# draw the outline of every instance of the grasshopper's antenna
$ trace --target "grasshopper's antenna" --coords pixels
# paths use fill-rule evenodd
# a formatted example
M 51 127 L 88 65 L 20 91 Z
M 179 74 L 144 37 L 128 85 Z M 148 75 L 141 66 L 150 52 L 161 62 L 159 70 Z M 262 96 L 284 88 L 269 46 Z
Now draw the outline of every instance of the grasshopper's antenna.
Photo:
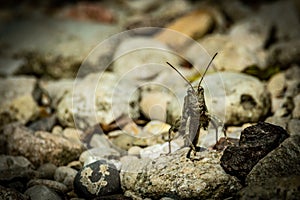
M 199 88 L 204 77 L 206 73 L 212 62 L 218 53 L 215 53 L 214 56 L 213 56 L 205 70 L 204 74 L 203 74 L 201 79 L 198 85 L 198 89 Z
M 169 66 L 173 68 L 184 80 L 188 83 L 193 90 L 194 90 L 193 86 L 192 85 L 180 72 L 173 66 L 168 62 L 166 62 Z

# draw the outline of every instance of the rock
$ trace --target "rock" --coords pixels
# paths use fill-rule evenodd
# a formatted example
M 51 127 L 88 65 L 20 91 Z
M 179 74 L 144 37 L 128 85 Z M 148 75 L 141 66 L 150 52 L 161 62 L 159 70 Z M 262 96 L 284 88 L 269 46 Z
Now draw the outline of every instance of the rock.
M 300 119 L 300 94 L 299 94 L 293 98 L 294 106 L 293 112 L 292 113 L 292 117 L 295 118 Z
M 38 175 L 33 169 L 33 166 L 29 160 L 22 156 L 16 156 L 0 155 L 0 172 L 1 170 L 0 177 L 0 181 L 2 184 L 5 183 L 10 183 L 19 180 L 28 180 Z
M 146 133 L 148 133 L 149 137 L 149 140 L 153 140 L 154 143 L 158 143 L 162 141 L 164 141 L 165 138 L 168 133 L 171 127 L 169 124 L 159 121 L 153 120 L 149 122 L 143 127 L 143 132 Z M 151 144 L 151 142 L 148 143 Z
M 225 173 L 219 164 L 221 155 L 220 153 L 210 151 L 201 152 L 201 159 L 192 161 L 186 157 L 187 152 L 187 148 L 184 148 L 170 155 L 160 157 L 151 161 L 142 159 L 141 161 L 143 164 L 139 164 L 128 166 L 123 166 L 121 173 L 121 180 L 122 187 L 126 194 L 133 194 L 140 198 L 150 198 L 171 197 L 177 199 L 189 198 L 206 199 L 223 199 L 232 196 L 241 186 L 237 179 Z
M 39 120 L 34 122 L 29 125 L 29 128 L 34 131 L 44 131 L 51 132 L 52 129 L 57 122 L 57 119 L 55 115 L 52 115 L 52 116 L 39 119 Z
M 141 98 L 140 105 L 140 106 L 142 113 L 149 119 L 153 120 L 166 121 L 167 105 L 171 100 L 174 100 L 170 94 L 166 93 L 159 92 L 153 91 L 154 92 L 144 93 L 143 94 Z
M 252 51 L 246 46 L 236 41 L 229 36 L 225 35 L 214 34 L 206 37 L 199 41 L 200 45 L 202 45 L 208 52 L 211 56 L 217 52 L 219 52 L 218 56 L 215 58 L 214 63 L 215 66 L 218 71 L 231 71 L 240 72 L 246 69 L 251 66 L 260 66 L 261 64 L 256 51 Z M 189 51 L 194 51 L 193 49 L 189 49 Z M 195 48 L 194 46 L 190 48 Z
M 59 79 L 61 80 L 49 81 L 43 81 L 45 80 L 40 81 L 40 87 L 46 91 L 49 95 L 51 99 L 51 106 L 56 109 L 59 103 L 59 102 L 65 94 L 73 90 L 74 82 L 74 80 L 70 79 Z
M 234 21 L 238 21 L 242 19 L 246 18 L 252 14 L 253 14 L 251 7 L 246 4 L 245 3 L 238 0 L 226 0 L 221 2 L 223 8 L 226 15 L 227 16 Z
M 91 74 L 85 77 L 82 81 L 78 81 L 74 87 L 74 93 L 67 93 L 60 102 L 57 109 L 57 115 L 60 122 L 65 126 L 74 127 L 82 129 L 92 126 L 98 123 L 108 124 L 123 114 L 128 115 L 133 118 L 137 118 L 139 116 L 138 107 L 138 101 L 139 95 L 136 91 L 136 85 L 130 80 L 121 78 L 121 80 L 114 74 L 109 72 L 105 72 L 101 74 Z
M 205 76 L 203 83 L 203 87 L 205 92 L 205 96 L 206 104 L 210 113 L 218 118 L 228 125 L 238 125 L 243 123 L 256 122 L 261 119 L 265 117 L 268 112 L 270 108 L 270 98 L 263 84 L 259 80 L 254 77 L 248 75 L 230 72 L 221 72 Z M 199 80 L 195 80 L 194 84 L 198 84 Z
M 245 200 L 250 199 L 299 199 L 300 197 L 299 189 L 300 185 L 300 180 L 299 182 L 300 176 L 298 175 L 291 175 L 293 176 L 283 177 L 274 177 L 266 179 L 263 183 L 259 183 L 245 187 L 240 191 L 238 192 L 237 199 Z
M 164 44 L 154 39 L 149 38 L 145 37 L 135 37 L 133 38 L 128 38 L 121 43 L 116 50 L 114 57 L 113 70 L 117 75 L 122 76 L 122 79 L 131 79 L 139 81 L 146 81 L 148 82 L 164 70 L 171 71 L 171 69 L 167 67 L 161 67 L 161 65 L 166 66 L 165 62 L 168 61 L 176 65 L 179 63 L 179 57 L 171 53 L 169 48 Z
M 288 126 L 287 129 L 290 135 L 299 135 L 300 133 L 300 120 L 298 119 L 292 119 L 288 122 Z
M 42 164 L 37 170 L 40 174 L 39 178 L 46 179 L 50 179 L 50 180 L 54 178 L 54 174 L 57 168 L 58 167 L 51 163 L 44 163 L 46 164 Z
M 22 76 L 19 77 L 0 78 L 0 86 L 1 84 L 0 91 L 1 98 L 0 107 L 0 127 L 11 122 L 18 121 L 24 124 L 35 118 L 39 112 L 37 104 L 33 98 L 32 94 L 34 90 L 36 83 L 36 78 Z
M 283 41 L 299 38 L 300 34 L 300 30 L 296 27 L 300 27 L 300 23 L 297 9 L 295 8 L 294 1 L 277 1 L 275 2 L 274 2 L 262 5 L 256 15 L 261 16 L 259 17 L 263 20 L 265 24 L 269 24 L 274 27 L 275 31 L 274 39 L 276 40 Z M 281 14 L 279 19 L 278 16 L 279 12 Z M 288 22 L 290 23 L 285 23 Z
M 77 171 L 76 170 L 69 167 L 64 166 L 60 166 L 62 167 L 58 167 L 55 171 L 54 178 L 55 181 L 62 183 L 67 186 L 67 187 L 69 191 L 73 189 L 73 185 L 74 179 L 77 173 Z
M 300 161 L 299 156 L 300 148 L 299 144 L 300 144 L 300 135 L 293 135 L 284 141 L 280 146 L 275 149 L 262 159 L 256 164 L 248 175 L 246 179 L 247 185 L 258 183 L 262 183 L 266 180 L 273 177 L 286 177 L 291 176 L 300 175 Z
M 190 39 L 187 38 L 187 37 L 195 39 L 198 39 L 204 35 L 209 31 L 211 30 L 214 24 L 214 20 L 213 17 L 212 12 L 210 12 L 208 8 L 201 8 L 203 9 L 198 9 L 188 13 L 178 18 L 166 26 L 167 29 L 164 30 L 158 33 L 155 37 L 157 39 L 177 49 L 183 48 Z M 175 37 L 169 29 L 173 30 L 182 34 L 181 36 Z
M 134 156 L 139 157 L 140 155 L 140 151 L 141 153 L 142 148 L 138 146 L 132 146 L 132 147 L 128 149 L 128 155 L 130 156 Z
M 229 37 L 237 43 L 246 47 L 251 51 L 262 51 L 264 48 L 266 44 L 269 39 L 271 31 L 271 27 L 269 24 L 265 24 L 263 20 L 261 18 L 257 17 L 249 17 L 240 21 L 239 21 L 232 26 L 229 32 Z
M 14 75 L 18 72 L 24 63 L 25 63 L 23 59 L 17 59 L 5 57 L 0 57 L 0 76 L 6 77 Z
M 65 128 L 62 133 L 63 137 L 68 139 L 71 142 L 75 143 L 79 145 L 82 144 L 81 138 L 83 134 L 84 133 L 80 130 L 73 128 Z
M 126 27 L 126 29 L 130 29 L 139 34 L 146 35 L 150 33 L 156 32 L 159 30 L 153 31 L 153 27 L 163 27 L 168 23 L 173 20 L 174 20 L 174 18 L 183 14 L 190 10 L 191 10 L 191 6 L 189 2 L 182 0 L 175 0 L 172 2 L 166 2 L 163 4 L 159 4 L 156 6 L 160 5 L 155 10 L 151 9 L 146 12 L 142 11 L 145 9 L 134 10 L 132 14 L 134 14 L 135 15 L 125 18 L 124 27 Z M 145 33 L 144 29 L 145 27 L 149 27 L 151 28 L 153 32 L 146 31 Z M 155 5 L 155 1 L 151 1 L 150 5 L 151 4 Z M 146 3 L 142 2 L 136 1 L 140 4 L 144 4 Z M 129 9 L 132 9 L 132 6 L 129 5 Z M 130 5 L 132 1 L 128 1 Z M 136 28 L 143 28 L 142 30 Z M 125 3 L 128 4 L 128 2 Z
M 51 18 L 39 15 L 38 17 L 26 17 L 19 20 L 12 20 L 2 25 L 0 35 L 0 44 L 6 44 L 6 56 L 12 57 L 18 55 L 18 57 L 26 60 L 22 70 L 23 73 L 33 74 L 54 77 L 52 78 L 74 77 L 75 73 L 79 68 L 86 56 L 99 58 L 108 49 L 106 49 L 101 52 L 99 50 L 90 55 L 89 54 L 92 49 L 101 42 L 120 30 L 118 26 L 104 24 L 94 23 L 77 22 L 73 20 L 66 20 Z M 90 62 L 91 65 L 98 65 L 98 71 L 101 64 L 99 61 L 95 63 Z
M 100 147 L 105 147 L 109 148 L 111 146 L 110 142 L 107 137 L 103 134 L 93 134 L 92 139 L 91 137 L 90 143 L 89 143 L 91 147 L 95 148 Z
M 59 182 L 53 180 L 41 179 L 34 179 L 30 180 L 27 184 L 27 186 L 28 188 L 33 186 L 36 185 L 43 185 L 61 194 L 65 194 L 66 192 L 70 191 L 67 187 L 67 186 Z
M 295 63 L 300 63 L 300 58 L 299 60 L 300 53 L 300 49 L 299 51 L 300 45 L 300 39 L 296 39 L 289 41 L 279 42 L 271 46 L 268 53 L 267 60 L 267 65 L 270 66 L 278 66 L 282 68 L 286 68 Z
M 102 5 L 97 2 L 78 2 L 78 3 L 62 7 L 64 8 L 57 13 L 58 17 L 69 18 L 78 21 L 92 21 L 106 23 L 112 23 L 116 21 L 116 19 L 111 10 L 106 7 L 106 6 Z
M 267 88 L 270 93 L 272 97 L 282 97 L 287 86 L 286 85 L 286 80 L 285 75 L 282 71 L 281 73 L 276 74 L 270 78 L 269 82 L 268 80 Z
M 290 117 L 283 117 L 275 116 L 272 116 L 268 117 L 265 121 L 265 122 L 279 126 L 283 128 L 283 129 L 287 129 L 287 126 L 290 119 L 288 118 Z
M 43 185 L 36 185 L 32 187 L 31 187 L 25 191 L 25 194 L 29 196 L 31 200 L 42 200 L 47 199 L 58 200 L 62 200 L 62 198 L 54 191 Z
M 88 198 L 88 199 L 116 193 L 120 190 L 120 178 L 119 173 L 113 165 L 103 160 L 99 160 L 86 166 L 78 172 L 75 178 L 74 183 L 74 189 L 76 193 L 77 193 L 79 197 Z
M 243 181 L 247 175 L 257 163 L 271 151 L 277 147 L 288 137 L 288 133 L 282 128 L 268 123 L 263 122 L 259 122 L 257 125 L 251 126 L 243 130 L 240 137 L 239 146 L 230 146 L 226 148 L 222 156 L 221 161 L 221 165 L 226 172 L 232 175 L 237 177 Z
M 113 148 L 103 147 L 99 147 L 95 148 L 89 149 L 85 151 L 81 154 L 79 159 L 85 166 L 91 163 L 101 159 L 119 159 L 120 157 L 120 153 L 114 149 Z
M 30 199 L 29 196 L 23 194 L 14 189 L 10 188 L 6 188 L 0 185 L 0 199 L 13 199 L 24 200 L 28 200 Z
M 111 137 L 111 141 L 114 146 L 123 150 L 127 150 L 126 151 L 133 146 L 136 139 L 134 136 L 126 134 L 122 131 L 116 130 L 118 131 L 113 131 L 109 133 L 109 137 Z
M 154 159 L 159 157 L 163 154 L 168 154 L 169 152 L 169 144 L 170 143 L 166 142 L 162 144 L 157 144 L 150 146 L 147 147 L 143 149 L 141 149 L 140 153 L 140 157 L 143 158 L 147 158 Z M 171 152 L 175 152 L 176 150 L 180 149 L 181 145 L 180 147 L 175 141 L 172 141 L 171 144 Z
M 42 165 L 42 164 L 50 162 L 54 164 L 59 166 L 64 165 L 68 163 L 73 160 L 77 159 L 82 151 L 82 144 L 77 144 L 63 137 L 54 135 L 47 132 L 37 132 L 33 133 L 29 130 L 23 127 L 17 127 L 8 135 L 7 144 L 7 150 L 10 155 L 22 155 L 28 159 L 36 166 Z

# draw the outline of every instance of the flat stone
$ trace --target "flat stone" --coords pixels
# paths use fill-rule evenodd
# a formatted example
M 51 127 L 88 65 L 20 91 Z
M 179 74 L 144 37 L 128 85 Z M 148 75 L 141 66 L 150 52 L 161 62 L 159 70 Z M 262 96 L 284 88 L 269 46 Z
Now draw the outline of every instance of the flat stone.
M 236 178 L 226 174 L 220 165 L 220 161 L 221 153 L 205 151 L 199 153 L 201 159 L 192 161 L 186 157 L 188 149 L 184 148 L 169 155 L 164 155 L 153 160 L 143 159 L 137 162 L 130 162 L 125 166 L 124 162 L 123 164 L 121 172 L 121 181 L 122 187 L 126 194 L 131 194 L 141 198 L 150 198 L 171 197 L 176 199 L 191 198 L 205 199 L 214 198 L 218 198 L 222 199 L 230 196 L 242 187 Z
M 25 191 L 25 194 L 29 196 L 31 200 L 42 200 L 47 199 L 58 200 L 62 200 L 62 198 L 54 191 L 43 185 L 36 185 L 32 187 L 31 187 Z
M 67 164 L 71 161 L 78 159 L 79 156 L 83 148 L 81 144 L 77 144 L 68 140 L 68 139 L 63 137 L 54 135 L 47 132 L 37 132 L 33 133 L 29 130 L 23 127 L 17 127 L 8 135 L 7 144 L 8 142 L 7 149 L 8 153 L 12 155 L 22 155 L 28 159 L 36 166 L 46 163 L 50 162 L 58 166 Z

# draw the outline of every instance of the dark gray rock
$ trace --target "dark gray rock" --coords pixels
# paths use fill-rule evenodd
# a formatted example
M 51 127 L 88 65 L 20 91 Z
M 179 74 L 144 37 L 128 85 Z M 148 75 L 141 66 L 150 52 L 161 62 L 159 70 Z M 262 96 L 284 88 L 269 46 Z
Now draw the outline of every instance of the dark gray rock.
M 251 126 L 247 128 L 242 131 L 240 139 L 239 146 L 230 146 L 226 148 L 223 155 L 221 159 L 221 165 L 226 172 L 243 180 L 245 179 L 247 175 L 256 164 L 261 159 L 265 156 L 271 151 L 277 147 L 288 137 L 288 133 L 282 128 L 268 123 L 263 122 L 259 122 L 257 125 Z
M 36 121 L 29 125 L 29 128 L 34 131 L 46 131 L 51 132 L 52 129 L 55 124 L 56 124 L 57 120 L 55 115 L 51 115 L 53 116 L 43 118 Z
M 256 164 L 248 175 L 246 179 L 247 185 L 264 182 L 264 180 L 274 177 L 284 177 L 297 175 L 300 176 L 300 135 L 293 135 L 284 141 L 280 146 L 275 149 L 262 159 Z
M 29 160 L 22 156 L 16 156 L 0 155 L 0 182 L 10 182 L 17 179 L 22 179 L 27 180 L 36 176 L 38 174 L 33 170 L 33 166 Z
M 294 175 L 293 176 L 285 177 L 275 177 L 267 179 L 260 183 L 253 184 L 244 188 L 240 191 L 239 191 L 237 195 L 237 199 L 243 200 L 254 199 L 270 199 L 274 200 L 289 199 L 299 199 L 300 197 L 300 176 Z
M 51 163 L 46 163 L 42 165 L 36 170 L 39 172 L 39 178 L 48 179 L 53 179 L 55 171 L 57 168 L 57 166 Z
M 286 41 L 277 43 L 272 46 L 269 50 L 267 60 L 267 65 L 271 67 L 278 66 L 282 68 L 286 68 L 290 66 L 291 64 L 295 64 L 300 63 L 300 38 L 296 40 Z
M 32 187 L 31 187 L 25 191 L 25 194 L 29 196 L 31 200 L 43 200 L 47 199 L 56 200 L 62 200 L 62 198 L 54 191 L 43 185 L 36 185 Z
M 28 200 L 30 199 L 29 196 L 22 194 L 16 190 L 15 189 L 7 188 L 4 187 L 0 185 L 0 199 L 7 200 L 16 200 L 14 199 L 21 200 Z
M 0 76 L 6 77 L 8 76 L 15 75 L 21 68 L 23 64 L 24 66 L 24 60 L 20 59 L 16 59 L 5 57 L 0 57 Z
M 77 171 L 76 170 L 69 167 L 63 166 L 56 168 L 56 170 L 54 176 L 54 180 L 58 182 L 62 183 L 67 186 L 68 189 L 71 190 L 73 189 L 73 185 L 74 179 L 77 173 Z
M 115 166 L 109 163 L 104 160 L 99 160 L 86 166 L 78 172 L 74 180 L 74 190 L 78 195 L 80 197 L 89 198 L 93 198 L 107 195 L 119 192 L 120 190 L 120 178 L 119 173 Z

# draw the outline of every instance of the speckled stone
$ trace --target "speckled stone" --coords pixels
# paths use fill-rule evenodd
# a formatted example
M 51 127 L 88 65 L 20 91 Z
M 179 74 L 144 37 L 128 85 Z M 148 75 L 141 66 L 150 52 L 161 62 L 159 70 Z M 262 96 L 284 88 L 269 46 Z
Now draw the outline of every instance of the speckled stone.
M 108 163 L 104 160 L 99 160 L 86 166 L 78 172 L 74 180 L 74 190 L 79 197 L 88 198 L 93 198 L 111 194 L 116 193 L 120 190 L 120 180 L 119 173 L 114 165 Z
M 241 188 L 239 181 L 234 177 L 227 174 L 225 172 L 220 165 L 220 158 L 222 153 L 213 151 L 207 151 L 196 153 L 200 160 L 192 160 L 186 157 L 188 152 L 188 148 L 183 148 L 169 155 L 163 155 L 156 159 L 142 159 L 132 162 L 123 162 L 121 173 L 122 188 L 125 192 L 125 196 L 130 195 L 131 197 L 148 198 L 158 199 L 162 197 L 172 197 L 175 199 L 223 199 L 229 197 Z

